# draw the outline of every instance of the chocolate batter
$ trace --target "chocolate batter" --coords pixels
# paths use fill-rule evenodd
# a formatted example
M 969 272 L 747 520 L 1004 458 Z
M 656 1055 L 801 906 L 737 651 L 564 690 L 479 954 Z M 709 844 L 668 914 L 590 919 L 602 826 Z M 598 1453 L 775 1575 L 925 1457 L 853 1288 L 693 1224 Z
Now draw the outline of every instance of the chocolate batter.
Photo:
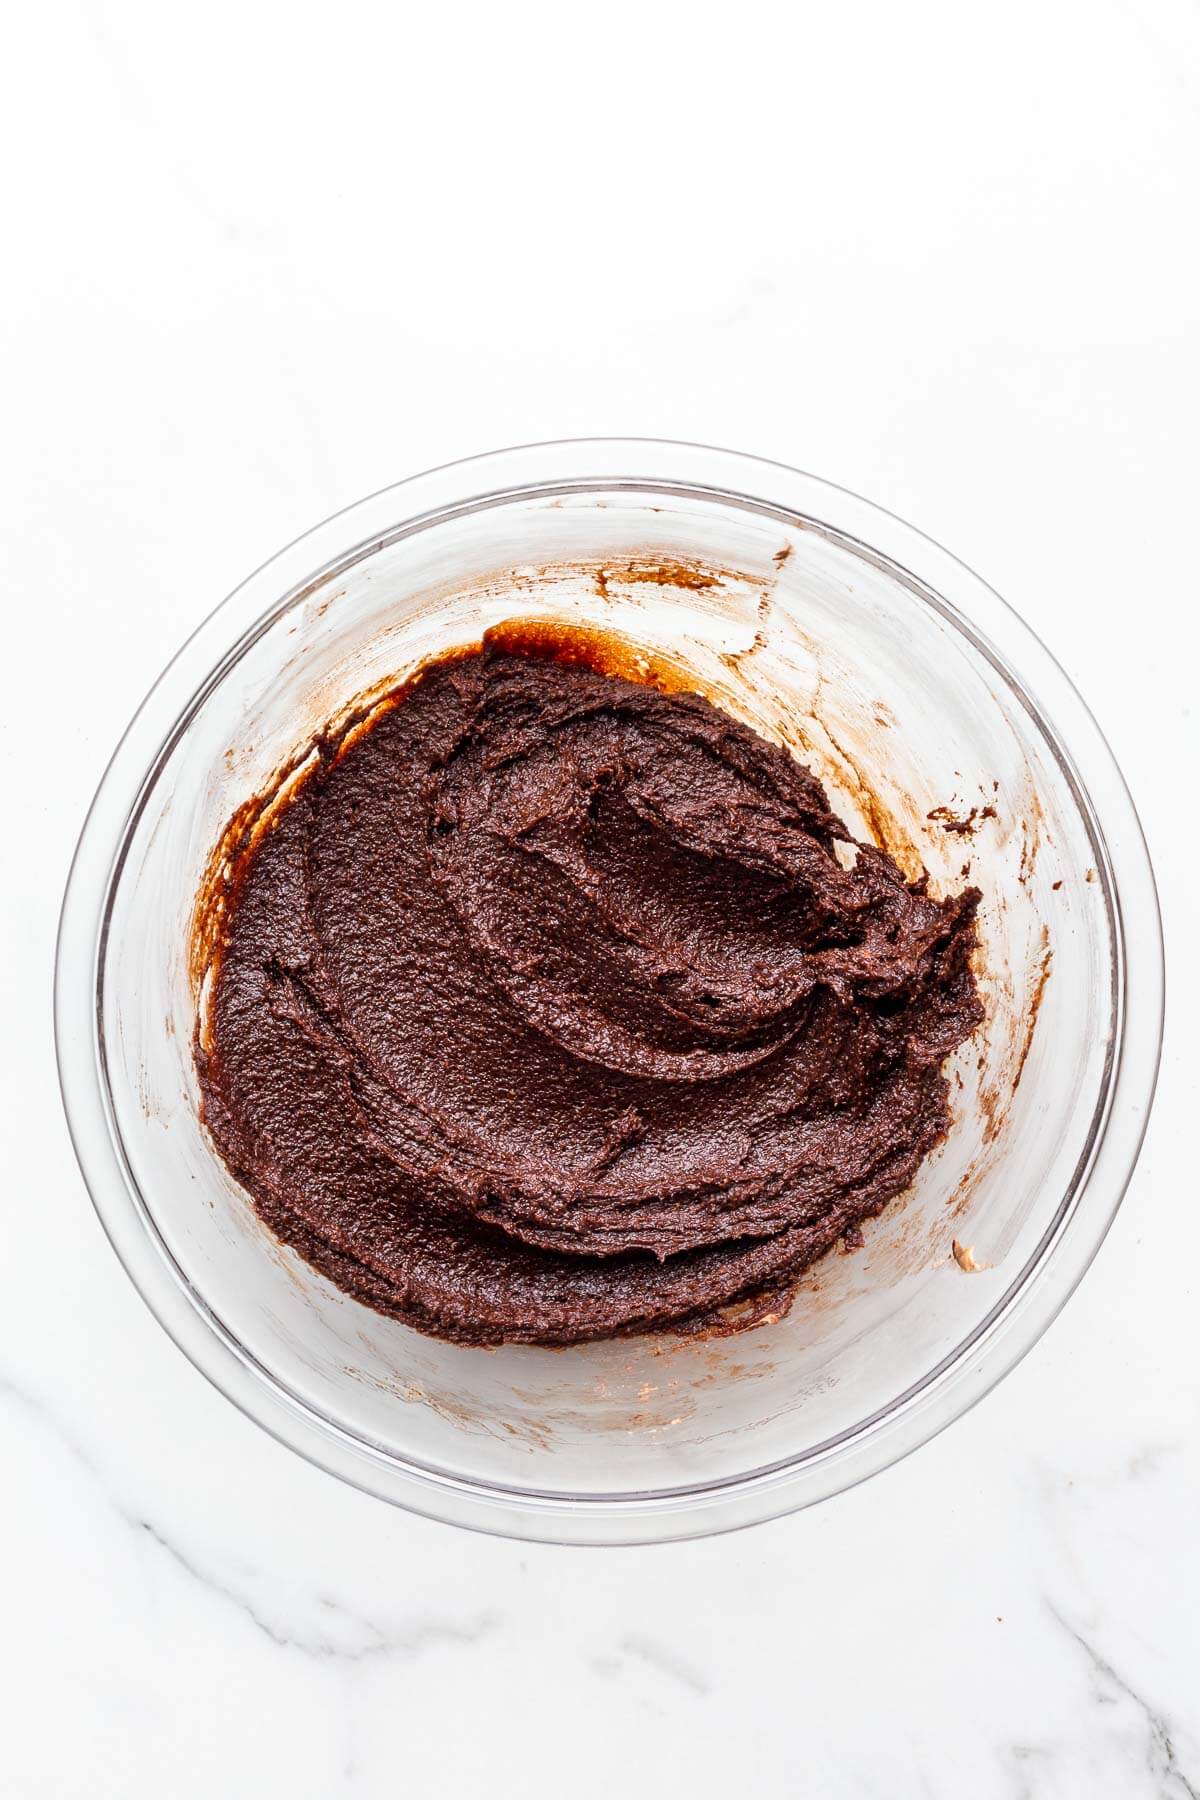
M 349 1293 L 423 1331 L 460 1342 L 561 1344 L 714 1318 L 734 1301 L 774 1292 L 903 1189 L 949 1124 L 943 1062 L 981 1020 L 970 964 L 977 890 L 937 902 L 878 848 L 853 842 L 812 773 L 704 700 L 605 674 L 585 641 L 539 656 L 510 633 L 473 654 L 433 665 L 358 730 L 322 746 L 314 768 L 235 857 L 206 1026 L 196 1045 L 205 1117 L 219 1151 L 270 1227 Z

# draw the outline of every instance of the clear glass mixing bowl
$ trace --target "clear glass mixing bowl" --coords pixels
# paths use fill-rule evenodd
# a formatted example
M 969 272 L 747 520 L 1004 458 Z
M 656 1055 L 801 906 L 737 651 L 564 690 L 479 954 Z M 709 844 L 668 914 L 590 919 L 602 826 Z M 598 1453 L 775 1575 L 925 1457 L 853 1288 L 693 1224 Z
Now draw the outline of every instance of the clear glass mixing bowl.
M 607 440 L 526 447 L 434 470 L 360 502 L 281 551 L 216 610 L 161 676 L 114 753 L 83 830 L 64 901 L 56 978 L 56 1029 L 64 1099 L 78 1158 L 106 1231 L 143 1297 L 180 1348 L 246 1413 L 315 1463 L 384 1498 L 455 1523 L 526 1537 L 577 1542 L 660 1540 L 741 1526 L 829 1496 L 906 1454 L 968 1408 L 1033 1344 L 1081 1277 L 1110 1223 L 1135 1161 L 1152 1099 L 1161 1032 L 1162 952 L 1153 876 L 1131 799 L 1095 722 L 1041 643 L 978 577 L 919 532 L 857 497 L 788 468 L 694 445 Z M 226 820 L 346 705 L 446 647 L 474 642 L 491 622 L 545 616 L 605 628 L 685 670 L 699 689 L 809 761 L 858 835 L 878 838 L 940 888 L 971 879 L 983 889 L 979 972 L 987 1023 L 953 1060 L 953 1130 L 907 1192 L 865 1230 L 865 1247 L 811 1269 L 786 1316 L 725 1337 L 640 1337 L 570 1349 L 470 1349 L 434 1342 L 344 1296 L 266 1232 L 201 1128 L 191 1047 L 198 1000 L 187 956 L 195 895 Z

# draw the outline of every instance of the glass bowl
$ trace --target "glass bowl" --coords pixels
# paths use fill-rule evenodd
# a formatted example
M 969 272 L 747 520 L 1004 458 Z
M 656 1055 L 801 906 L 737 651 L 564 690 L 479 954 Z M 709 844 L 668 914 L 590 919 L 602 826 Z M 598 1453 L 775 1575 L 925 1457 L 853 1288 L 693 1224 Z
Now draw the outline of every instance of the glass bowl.
M 101 1220 L 134 1283 L 176 1344 L 245 1413 L 310 1460 L 382 1498 L 457 1524 L 536 1539 L 604 1543 L 658 1540 L 735 1528 L 827 1497 L 902 1457 L 974 1404 L 1044 1332 L 1094 1256 L 1129 1180 L 1151 1105 L 1161 1034 L 1163 955 L 1152 872 L 1134 808 L 1101 733 L 1065 676 L 1034 635 L 977 576 L 919 532 L 852 494 L 785 467 L 690 444 L 602 440 L 524 447 L 445 467 L 388 488 L 317 527 L 258 570 L 200 627 L 155 685 L 114 754 L 85 823 L 64 899 L 54 994 L 58 1057 L 71 1136 Z M 862 1249 L 828 1257 L 804 1276 L 787 1315 L 727 1335 L 634 1337 L 570 1349 L 471 1349 L 437 1342 L 363 1308 L 269 1236 L 200 1125 L 192 1043 L 199 998 L 188 956 L 195 897 L 226 820 L 354 700 L 513 616 L 571 622 L 617 633 L 813 765 L 856 835 L 884 842 L 914 875 L 923 864 L 938 892 L 970 879 L 983 889 L 977 966 L 987 1021 L 951 1062 L 953 1127 L 907 1191 L 865 1229 Z

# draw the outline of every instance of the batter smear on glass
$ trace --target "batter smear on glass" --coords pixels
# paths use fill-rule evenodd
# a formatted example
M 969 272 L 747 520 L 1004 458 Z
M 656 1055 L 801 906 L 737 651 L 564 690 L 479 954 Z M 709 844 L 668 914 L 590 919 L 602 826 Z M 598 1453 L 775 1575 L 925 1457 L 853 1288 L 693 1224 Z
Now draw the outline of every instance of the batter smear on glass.
M 982 1019 L 971 963 L 978 890 L 935 900 L 881 849 L 852 840 L 817 779 L 787 753 L 699 698 L 608 674 L 593 640 L 560 634 L 552 648 L 511 629 L 492 634 L 480 651 L 431 665 L 354 731 L 322 744 L 311 770 L 235 851 L 196 1055 L 206 1122 L 221 1155 L 271 1229 L 350 1294 L 424 1332 L 469 1344 L 574 1342 L 718 1320 L 734 1302 L 784 1293 L 802 1270 L 903 1190 L 949 1126 L 945 1061 Z

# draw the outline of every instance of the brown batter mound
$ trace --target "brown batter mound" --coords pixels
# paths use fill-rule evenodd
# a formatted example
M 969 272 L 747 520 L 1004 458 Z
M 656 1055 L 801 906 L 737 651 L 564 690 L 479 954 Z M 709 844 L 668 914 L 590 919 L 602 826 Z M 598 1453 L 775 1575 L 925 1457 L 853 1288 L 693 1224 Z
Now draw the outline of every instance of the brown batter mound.
M 881 850 L 853 842 L 816 779 L 788 755 L 696 696 L 663 693 L 574 662 L 488 645 L 478 653 L 433 665 L 363 729 L 322 746 L 316 767 L 236 860 L 206 1028 L 196 1047 L 206 1120 L 220 1153 L 271 1228 L 349 1293 L 427 1333 L 468 1343 L 567 1343 L 709 1319 L 736 1300 L 785 1289 L 800 1271 L 902 1190 L 949 1125 L 943 1062 L 981 1020 L 970 964 L 977 890 L 936 902 Z

